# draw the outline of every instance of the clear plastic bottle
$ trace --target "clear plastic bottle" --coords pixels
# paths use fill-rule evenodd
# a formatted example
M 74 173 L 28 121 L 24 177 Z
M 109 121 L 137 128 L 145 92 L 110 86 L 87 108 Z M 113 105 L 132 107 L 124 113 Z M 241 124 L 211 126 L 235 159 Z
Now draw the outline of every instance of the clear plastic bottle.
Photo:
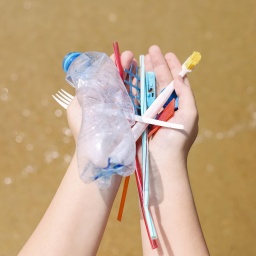
M 116 174 L 124 176 L 130 175 L 135 170 L 135 143 L 131 128 L 134 118 L 134 109 L 132 103 L 117 69 L 113 62 L 105 53 L 94 52 L 78 53 L 76 52 L 66 55 L 63 62 L 63 68 L 66 73 L 66 79 L 68 83 L 76 89 L 76 95 L 82 110 L 82 123 L 77 143 L 78 166 L 81 178 L 86 182 L 97 180 L 100 187 L 105 188 L 109 187 L 111 176 Z

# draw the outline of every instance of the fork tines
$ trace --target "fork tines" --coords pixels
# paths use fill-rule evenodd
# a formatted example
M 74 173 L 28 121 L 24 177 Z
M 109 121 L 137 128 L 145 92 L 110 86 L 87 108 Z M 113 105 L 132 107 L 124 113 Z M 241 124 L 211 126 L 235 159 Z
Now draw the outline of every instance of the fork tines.
M 59 92 L 54 95 L 56 96 L 52 95 L 52 96 L 63 108 L 67 109 L 68 106 L 71 102 L 74 97 L 75 96 L 73 96 L 65 91 L 66 90 L 61 89 L 61 91 L 57 91 Z

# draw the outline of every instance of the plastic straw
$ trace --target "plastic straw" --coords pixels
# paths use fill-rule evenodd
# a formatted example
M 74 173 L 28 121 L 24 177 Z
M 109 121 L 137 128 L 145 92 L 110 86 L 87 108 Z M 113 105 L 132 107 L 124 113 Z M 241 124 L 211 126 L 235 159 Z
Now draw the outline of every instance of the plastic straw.
M 148 236 L 152 249 L 154 249 L 158 248 L 158 245 L 156 240 L 151 238 L 148 225 L 146 219 L 144 208 L 143 199 L 143 194 L 142 177 L 141 170 L 137 154 L 136 155 L 136 167 L 135 174 L 137 186 L 139 197 L 139 198 L 141 209 L 142 214 Z
M 148 133 L 147 129 L 143 132 L 142 137 L 142 166 L 143 172 L 142 170 L 143 184 L 143 206 L 145 213 L 146 221 L 149 229 L 150 237 L 153 239 L 157 239 L 157 236 L 155 228 L 149 209 L 149 168 L 148 147 Z M 144 61 L 144 57 L 142 54 L 140 57 L 140 78 L 141 100 L 141 113 L 142 115 L 146 112 L 147 108 L 147 104 L 146 100 L 147 98 L 147 94 L 145 82 L 145 72 Z
M 143 197 L 143 189 L 141 171 L 139 161 L 137 155 L 136 156 L 136 165 L 135 174 L 140 203 L 143 217 L 146 229 L 150 242 L 152 249 L 154 249 L 158 247 L 156 240 L 151 238 L 150 234 L 150 230 L 148 226 L 148 223 L 146 219 L 146 216 L 144 208 Z M 123 213 L 126 197 L 129 184 L 130 176 L 126 177 L 125 179 L 122 194 L 117 220 L 121 221 Z M 123 68 L 121 64 L 120 54 L 119 49 L 118 43 L 114 42 L 113 44 L 115 60 L 116 65 L 119 71 L 120 77 L 121 75 L 122 80 L 124 79 L 123 72 Z
M 121 221 L 122 219 L 123 211 L 125 203 L 125 201 L 126 197 L 129 184 L 130 176 L 127 176 L 124 181 L 124 183 L 122 195 L 120 203 L 119 210 L 117 218 L 118 221 Z
M 118 42 L 114 42 L 113 45 L 115 59 L 115 63 L 119 71 L 120 76 L 122 79 L 123 81 L 124 77 L 124 73 L 123 68 L 121 63 L 120 54 Z
M 175 101 L 174 98 L 158 116 L 157 115 L 158 120 L 164 121 L 168 121 L 174 114 L 175 108 Z M 148 132 L 148 137 L 150 137 L 156 133 L 161 127 L 159 126 L 153 126 L 149 133 Z
M 123 212 L 126 199 L 126 197 L 128 189 L 129 184 L 130 176 L 126 176 L 125 179 L 122 194 L 119 209 L 117 219 L 119 221 L 123 220 L 122 219 Z M 118 42 L 114 42 L 113 45 L 114 54 L 115 58 L 115 63 L 119 71 L 120 76 L 122 80 L 124 80 L 123 69 L 121 62 L 120 53 L 119 49 Z

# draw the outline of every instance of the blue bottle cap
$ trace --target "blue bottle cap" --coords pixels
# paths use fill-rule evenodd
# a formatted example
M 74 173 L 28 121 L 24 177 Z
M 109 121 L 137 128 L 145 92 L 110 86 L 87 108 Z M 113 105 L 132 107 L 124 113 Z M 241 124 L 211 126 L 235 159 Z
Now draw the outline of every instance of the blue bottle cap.
M 79 52 L 71 52 L 67 54 L 64 58 L 62 63 L 62 67 L 65 73 L 67 72 L 69 67 L 75 58 L 76 58 L 82 54 Z

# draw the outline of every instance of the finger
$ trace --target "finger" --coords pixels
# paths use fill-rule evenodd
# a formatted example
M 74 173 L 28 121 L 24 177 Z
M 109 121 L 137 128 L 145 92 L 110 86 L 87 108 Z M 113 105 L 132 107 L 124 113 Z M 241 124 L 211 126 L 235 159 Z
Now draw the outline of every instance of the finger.
M 156 78 L 158 85 L 158 91 L 160 91 L 168 85 L 173 79 L 168 65 L 159 47 L 154 45 L 149 48 L 149 53 L 150 57 L 154 72 L 155 72 Z
M 123 69 L 129 69 L 134 59 L 134 56 L 132 52 L 130 51 L 126 51 L 122 53 L 121 56 L 121 63 L 123 67 Z
M 147 55 L 145 55 L 144 59 L 145 71 L 148 72 L 153 72 L 154 68 L 153 70 L 153 67 L 150 56 L 148 53 Z
M 177 76 L 180 72 L 182 68 L 182 66 L 180 62 L 176 56 L 175 54 L 171 53 L 167 53 L 165 56 L 165 58 L 171 72 L 173 78 Z M 189 86 L 190 86 L 189 83 L 188 79 L 185 77 L 184 79 L 184 83 Z
M 140 104 L 140 77 L 138 76 L 139 74 L 138 69 L 139 68 L 135 69 L 134 73 L 135 75 L 132 80 L 132 85 L 133 83 L 132 89 L 132 93 L 134 100 L 134 104 L 137 106 L 141 105 Z
M 136 70 L 137 65 L 137 61 L 134 58 L 134 56 L 132 52 L 130 51 L 126 51 L 122 53 L 120 57 L 121 61 L 121 63 L 123 70 L 125 70 L 123 69 L 129 70 L 132 64 L 133 64 L 133 73 L 135 69 Z M 110 57 L 113 61 L 114 63 L 115 61 L 115 56 L 113 53 Z M 127 75 L 128 74 L 124 73 L 124 77 L 121 79 L 127 79 Z
M 133 66 L 132 74 L 133 73 L 134 73 L 136 69 L 137 65 L 136 60 L 135 60 L 132 52 L 130 51 L 124 51 L 120 56 L 121 66 L 123 70 L 129 70 L 132 64 Z M 129 78 L 127 73 L 125 71 L 122 76 L 122 80 L 128 80 Z M 116 58 L 115 54 L 112 54 L 110 57 L 115 64 L 116 62 Z M 125 86 L 129 94 L 130 89 L 129 86 L 125 85 L 127 86 Z
M 196 113 L 197 111 L 195 99 L 192 91 L 191 87 L 186 85 L 183 80 L 180 76 L 176 76 L 174 79 L 174 88 L 178 97 L 179 97 L 179 107 L 178 111 L 181 112 L 181 111 L 185 113 L 192 113 L 190 112 Z
M 130 86 L 128 92 L 131 88 L 132 91 L 132 95 L 136 97 L 138 97 L 139 93 L 139 79 L 137 75 L 136 77 L 137 67 L 137 62 L 135 59 L 132 63 L 133 67 L 132 72 L 133 74 L 131 76 L 132 85 L 133 85 L 130 89 Z M 130 79 L 127 73 L 127 80 L 129 80 Z M 136 100 L 136 104 L 138 105 L 138 103 Z
M 135 76 L 138 64 L 137 65 L 137 60 L 133 58 L 133 59 L 130 63 L 130 64 L 125 67 L 124 66 L 124 70 L 131 71 L 132 75 L 131 73 L 131 78 L 132 80 L 134 76 Z M 129 78 L 129 76 L 130 72 L 125 72 L 124 75 L 124 79 L 128 80 Z
M 180 61 L 178 59 L 175 54 L 171 53 L 167 53 L 165 56 L 165 59 L 168 65 L 169 69 L 171 72 L 173 78 L 177 76 L 181 70 L 182 68 Z
M 133 58 L 133 53 L 129 51 L 125 51 L 127 52 L 123 52 L 121 56 L 121 60 L 122 66 L 124 70 L 129 70 L 129 72 L 124 72 L 124 74 L 123 79 L 129 81 L 131 80 L 132 82 L 132 84 L 136 84 L 135 82 L 134 75 L 136 74 L 137 62 L 135 58 Z M 126 83 L 126 88 L 129 94 L 131 88 Z
M 125 51 L 121 54 L 120 59 L 121 57 L 121 62 L 123 69 L 129 69 L 131 65 L 132 62 L 136 63 L 135 59 L 134 61 L 134 56 L 132 52 L 130 51 Z M 114 63 L 115 61 L 115 55 L 113 54 L 109 57 L 111 58 Z

